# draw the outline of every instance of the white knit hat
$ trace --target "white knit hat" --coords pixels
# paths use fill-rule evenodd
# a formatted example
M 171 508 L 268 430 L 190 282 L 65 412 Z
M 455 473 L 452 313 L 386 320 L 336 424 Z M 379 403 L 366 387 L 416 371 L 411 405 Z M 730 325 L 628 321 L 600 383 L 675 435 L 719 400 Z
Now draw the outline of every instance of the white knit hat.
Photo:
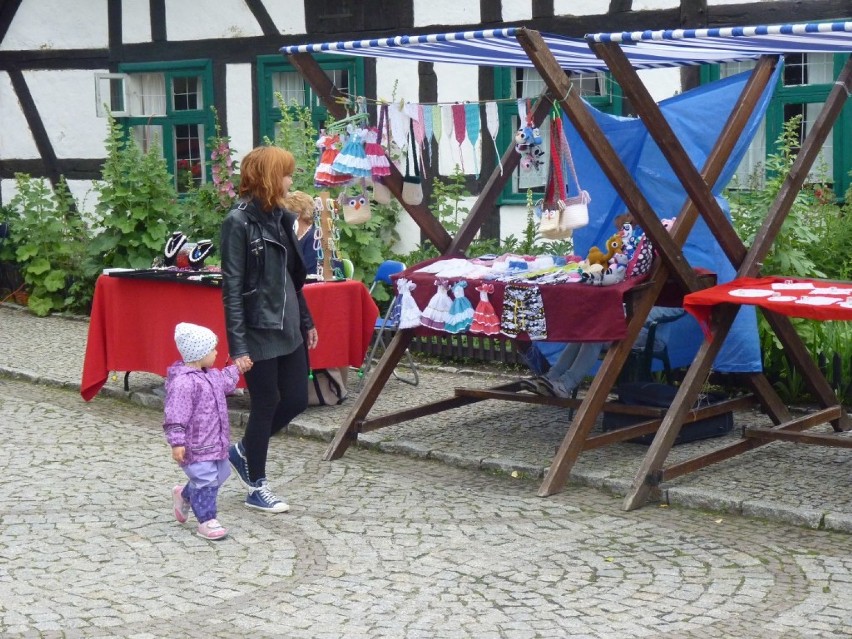
M 179 323 L 175 329 L 175 340 L 177 347 L 184 362 L 189 363 L 201 360 L 215 348 L 218 342 L 218 338 L 214 332 L 205 327 L 189 323 Z

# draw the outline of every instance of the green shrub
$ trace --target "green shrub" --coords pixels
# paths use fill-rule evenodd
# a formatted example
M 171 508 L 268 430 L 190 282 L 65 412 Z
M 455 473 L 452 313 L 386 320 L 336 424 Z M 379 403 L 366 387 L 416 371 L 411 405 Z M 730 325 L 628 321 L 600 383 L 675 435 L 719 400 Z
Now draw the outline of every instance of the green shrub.
M 87 281 L 83 269 L 86 254 L 88 231 L 77 210 L 77 205 L 69 191 L 65 179 L 61 178 L 55 191 L 44 179 L 36 179 L 24 174 L 16 174 L 16 194 L 10 203 L 9 232 L 8 244 L 4 244 L 3 260 L 12 258 L 17 264 L 29 293 L 28 307 L 37 315 L 43 316 L 58 310 L 83 310 L 91 299 L 91 281 Z
M 103 167 L 102 178 L 94 187 L 100 198 L 96 208 L 102 230 L 91 240 L 92 268 L 125 267 L 140 269 L 150 268 L 154 259 L 162 253 L 167 238 L 175 229 L 175 222 L 180 219 L 181 211 L 172 177 L 168 172 L 165 160 L 154 150 L 143 153 L 132 137 L 126 136 L 121 126 L 111 117 L 106 145 L 108 155 Z

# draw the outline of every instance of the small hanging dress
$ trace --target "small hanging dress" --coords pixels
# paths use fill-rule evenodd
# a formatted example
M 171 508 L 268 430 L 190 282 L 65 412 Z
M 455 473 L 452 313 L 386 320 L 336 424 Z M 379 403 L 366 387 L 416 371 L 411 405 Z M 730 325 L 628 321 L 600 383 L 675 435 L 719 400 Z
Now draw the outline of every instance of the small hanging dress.
M 390 165 L 383 147 L 379 141 L 379 130 L 373 127 L 366 130 L 365 139 L 365 154 L 369 161 L 371 169 L 371 176 L 374 181 L 382 177 L 390 175 Z
M 446 279 L 441 279 L 436 280 L 437 291 L 431 298 L 429 303 L 422 313 L 420 319 L 420 324 L 429 328 L 437 330 L 443 330 L 452 305 L 452 301 L 448 293 L 448 283 Z
M 448 318 L 445 323 L 444 330 L 451 333 L 459 333 L 467 331 L 473 322 L 474 310 L 472 305 L 465 295 L 465 289 L 468 283 L 464 280 L 460 280 L 452 286 L 453 301 L 450 308 Z
M 480 300 L 474 312 L 473 322 L 469 330 L 470 332 L 488 335 L 494 335 L 500 333 L 500 322 L 489 299 L 489 294 L 493 293 L 494 288 L 492 284 L 488 283 L 483 283 L 475 289 L 480 292 Z
M 416 284 L 405 278 L 399 278 L 397 281 L 398 299 L 398 306 L 400 309 L 399 328 L 414 328 L 420 325 L 421 321 L 421 311 L 412 295 L 412 291 L 416 288 Z
M 369 178 L 373 175 L 370 161 L 365 154 L 365 130 L 349 125 L 347 139 L 332 165 L 332 170 L 338 173 L 351 175 L 354 179 Z
M 339 137 L 335 135 L 322 134 L 317 141 L 316 145 L 321 151 L 321 155 L 315 173 L 314 182 L 316 187 L 338 187 L 347 184 L 351 180 L 351 176 L 338 173 L 335 173 L 332 167 L 336 158 L 340 151 L 339 142 Z

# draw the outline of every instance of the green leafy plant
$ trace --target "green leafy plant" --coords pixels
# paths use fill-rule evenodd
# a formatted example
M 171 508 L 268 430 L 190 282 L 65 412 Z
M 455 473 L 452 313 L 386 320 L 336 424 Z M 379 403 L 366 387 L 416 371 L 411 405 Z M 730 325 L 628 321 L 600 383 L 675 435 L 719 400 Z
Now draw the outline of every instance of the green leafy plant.
M 16 174 L 17 193 L 10 203 L 11 213 L 9 221 L 9 246 L 4 248 L 4 257 L 14 257 L 29 293 L 28 306 L 33 313 L 42 316 L 57 310 L 81 310 L 90 300 L 91 282 L 85 287 L 83 271 L 88 231 L 78 212 L 76 205 L 63 176 L 54 191 L 46 181 L 23 174 Z
M 181 212 L 172 178 L 168 172 L 165 160 L 154 150 L 143 153 L 132 137 L 127 136 L 120 125 L 110 117 L 108 137 L 106 141 L 107 157 L 103 167 L 102 179 L 94 184 L 100 199 L 96 208 L 103 230 L 93 238 L 90 247 L 94 265 L 98 267 L 128 267 L 140 269 L 150 267 L 154 258 L 162 252 L 167 237 L 173 230 Z
M 215 107 L 211 107 L 214 117 L 214 133 L 207 142 L 211 168 L 211 181 L 197 187 L 191 180 L 180 199 L 180 228 L 191 240 L 212 239 L 217 245 L 222 221 L 238 197 L 239 176 L 236 172 L 237 166 L 229 137 L 222 135 L 221 127 Z M 216 261 L 215 253 L 207 262 Z

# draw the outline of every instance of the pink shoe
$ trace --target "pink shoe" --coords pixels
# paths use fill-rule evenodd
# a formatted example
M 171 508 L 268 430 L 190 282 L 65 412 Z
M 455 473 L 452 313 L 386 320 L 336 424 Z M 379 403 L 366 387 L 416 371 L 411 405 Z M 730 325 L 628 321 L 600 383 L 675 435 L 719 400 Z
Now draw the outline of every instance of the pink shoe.
M 178 485 L 173 487 L 172 491 L 174 514 L 175 519 L 181 524 L 187 521 L 190 505 L 182 496 L 183 486 Z
M 197 535 L 208 540 L 218 541 L 226 537 L 228 532 L 216 519 L 212 519 L 198 525 Z

